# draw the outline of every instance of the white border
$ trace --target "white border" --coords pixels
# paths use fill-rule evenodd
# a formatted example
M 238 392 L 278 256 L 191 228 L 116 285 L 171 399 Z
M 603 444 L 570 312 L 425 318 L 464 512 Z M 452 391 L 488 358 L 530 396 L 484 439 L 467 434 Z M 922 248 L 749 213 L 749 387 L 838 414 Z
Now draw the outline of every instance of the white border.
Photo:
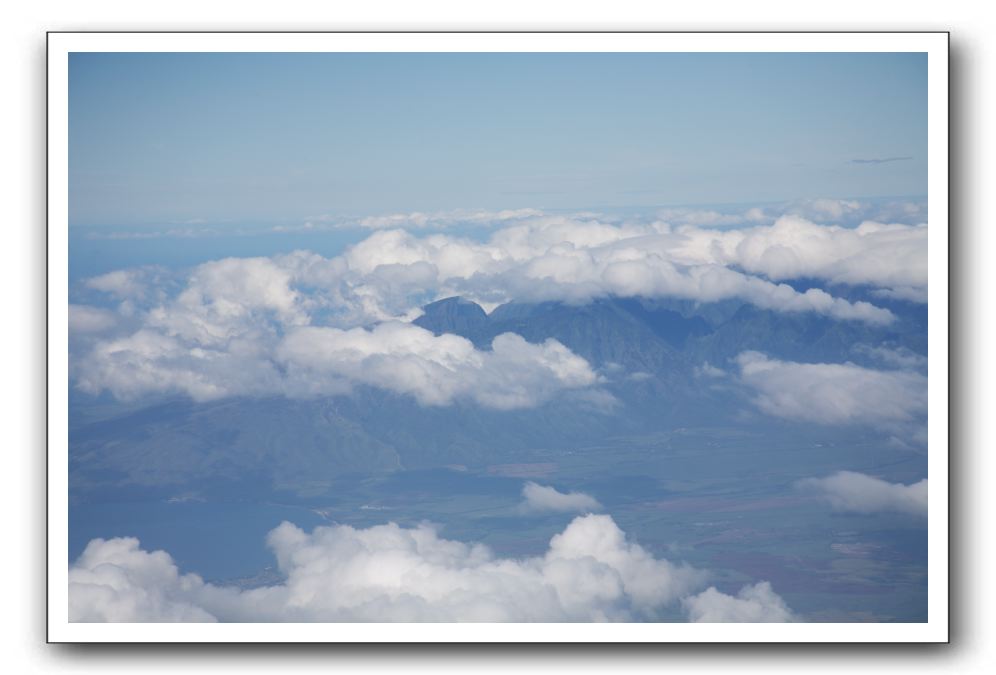
M 48 460 L 48 640 L 54 642 L 946 642 L 948 635 L 948 35 L 939 33 L 536 33 L 52 33 L 48 45 Z M 840 51 L 885 52 L 911 51 L 928 52 L 928 92 L 929 316 L 930 374 L 928 386 L 929 413 L 928 616 L 927 623 L 887 624 L 379 624 L 324 623 L 304 624 L 86 624 L 68 623 L 68 405 L 66 393 L 68 367 L 68 52 L 85 51 L 419 52 L 564 52 L 809 52 Z

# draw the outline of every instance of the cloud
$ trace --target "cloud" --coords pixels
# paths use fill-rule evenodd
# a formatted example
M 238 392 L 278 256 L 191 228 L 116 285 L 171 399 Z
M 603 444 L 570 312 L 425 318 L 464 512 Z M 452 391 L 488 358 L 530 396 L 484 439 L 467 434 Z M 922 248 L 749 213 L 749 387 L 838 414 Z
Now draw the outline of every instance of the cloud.
M 448 405 L 458 398 L 501 410 L 538 405 L 562 390 L 590 386 L 598 379 L 587 363 L 554 339 L 535 345 L 512 333 L 496 336 L 489 350 L 477 350 L 469 341 L 454 335 L 437 336 L 416 326 L 390 320 L 370 328 L 341 329 L 311 325 L 312 316 L 333 313 L 339 304 L 332 289 L 345 263 L 303 253 L 271 258 L 224 259 L 203 264 L 192 270 L 185 287 L 176 297 L 147 309 L 140 329 L 131 334 L 99 340 L 78 362 L 75 371 L 78 387 L 93 394 L 106 390 L 125 400 L 152 393 L 183 393 L 199 401 L 229 396 L 274 394 L 306 396 L 346 393 L 354 384 L 365 384 L 411 395 L 425 405 Z M 98 279 L 95 283 L 108 292 L 142 294 L 132 287 L 135 275 L 123 274 Z M 380 274 L 403 285 L 417 282 L 417 265 Z M 344 319 L 369 318 L 362 307 Z
M 867 284 L 882 292 L 907 295 L 926 288 L 926 227 L 866 222 L 855 228 L 819 225 L 798 216 L 782 216 L 770 225 L 723 231 L 690 225 L 675 228 L 665 222 L 612 224 L 600 221 L 595 214 L 529 216 L 493 232 L 486 242 L 434 233 L 420 237 L 400 229 L 380 230 L 331 260 L 304 252 L 272 257 L 270 264 L 282 269 L 297 292 L 304 292 L 315 306 L 323 304 L 338 325 L 349 327 L 409 315 L 427 301 L 458 294 L 482 303 L 556 300 L 580 303 L 608 296 L 674 297 L 706 302 L 737 298 L 775 311 L 819 313 L 839 319 L 885 324 L 894 318 L 889 311 L 866 302 L 850 302 L 815 287 L 801 293 L 781 281 L 813 277 L 830 283 Z M 88 281 L 90 287 L 125 295 L 133 271 L 119 271 Z M 265 266 L 257 258 L 255 263 L 240 266 L 229 261 L 230 271 L 248 274 L 251 266 Z
M 575 221 L 558 215 L 496 231 L 486 243 L 434 234 L 420 238 L 400 230 L 378 232 L 350 249 L 344 257 L 349 270 L 359 278 L 349 282 L 353 291 L 362 288 L 368 301 L 383 296 L 387 302 L 398 297 L 396 285 L 385 294 L 382 275 L 418 265 L 423 266 L 422 285 L 411 290 L 435 290 L 438 296 L 461 295 L 480 302 L 561 300 L 580 304 L 601 297 L 672 297 L 708 302 L 737 298 L 767 309 L 790 312 L 814 312 L 840 319 L 886 324 L 895 319 L 891 312 L 866 302 L 849 302 L 814 287 L 804 292 L 734 268 L 743 267 L 784 279 L 796 276 L 820 276 L 817 255 L 834 257 L 833 238 L 845 236 L 836 232 L 808 246 L 813 254 L 801 257 L 785 243 L 798 233 L 783 224 L 777 242 L 763 242 L 763 233 L 754 232 L 744 246 L 745 234 L 688 228 L 673 233 L 667 225 L 610 225 L 594 221 Z M 763 249 L 769 243 L 779 249 L 778 257 L 763 257 Z M 868 247 L 858 239 L 852 243 L 855 255 Z M 863 283 L 883 274 L 880 269 L 861 278 Z M 844 274 L 827 271 L 825 275 L 843 278 Z M 828 229 L 809 224 L 813 232 Z
M 783 216 L 795 216 L 817 224 L 855 227 L 863 222 L 894 223 L 914 225 L 926 222 L 927 212 L 925 200 L 871 200 L 867 201 L 825 198 L 794 200 L 782 203 L 729 209 L 673 208 L 657 211 L 659 219 L 676 226 L 689 225 L 700 227 L 725 228 L 770 225 Z
M 118 538 L 110 540 L 93 539 L 69 570 L 69 620 L 75 622 L 184 622 L 215 621 L 214 617 L 196 604 L 195 595 L 205 587 L 202 580 L 195 575 L 180 575 L 170 556 L 163 551 L 149 552 L 140 549 L 139 540 L 134 538 Z
M 441 229 L 458 225 L 486 225 L 491 226 L 517 220 L 522 220 L 543 215 L 542 211 L 530 208 L 494 211 L 480 210 L 458 210 L 430 213 L 415 212 L 365 217 L 354 224 L 365 229 Z
M 116 271 L 87 280 L 85 286 L 122 300 L 118 313 L 131 316 L 132 335 L 111 335 L 97 341 L 89 353 L 73 356 L 79 385 L 87 391 L 109 390 L 119 396 L 134 397 L 146 392 L 183 392 L 202 400 L 241 393 L 307 395 L 307 390 L 340 391 L 357 382 L 387 387 L 394 379 L 362 374 L 371 366 L 401 359 L 397 345 L 382 354 L 367 354 L 364 369 L 342 356 L 315 365 L 331 376 L 327 385 L 303 377 L 305 356 L 295 345 L 321 338 L 337 343 L 348 338 L 338 332 L 415 319 L 424 303 L 458 294 L 490 307 L 508 301 L 585 303 L 601 297 L 671 297 L 706 302 L 736 299 L 778 312 L 811 312 L 841 320 L 886 325 L 896 319 L 890 311 L 867 302 L 852 302 L 815 287 L 801 292 L 780 280 L 812 276 L 836 283 L 871 284 L 885 290 L 926 287 L 926 227 L 865 223 L 855 229 L 822 226 L 788 215 L 769 225 L 722 232 L 688 225 L 675 229 L 667 223 L 604 223 L 594 214 L 528 216 L 493 232 L 485 242 L 435 233 L 421 237 L 402 230 L 379 230 L 337 257 L 327 258 L 303 250 L 266 258 L 229 258 L 196 265 L 183 280 L 155 268 Z M 503 409 L 547 399 L 540 377 L 529 377 L 527 365 L 543 369 L 580 366 L 555 344 L 534 348 L 505 335 L 491 352 L 467 353 L 467 360 L 457 369 L 455 389 L 443 387 L 440 400 L 465 398 Z M 394 386 L 428 403 L 433 396 L 415 382 L 437 382 L 442 360 L 417 353 L 399 363 L 405 377 Z M 553 378 L 554 389 L 578 387 L 575 375 Z M 480 395 L 466 390 L 465 375 L 472 372 L 481 380 Z M 372 339 L 387 336 L 373 329 L 357 336 Z M 412 348 L 430 341 L 408 334 Z M 291 382 L 283 369 L 296 369 Z
M 787 214 L 798 216 L 819 222 L 830 221 L 839 224 L 839 221 L 849 215 L 860 211 L 863 205 L 859 202 L 854 200 L 845 200 L 822 198 L 801 200 L 790 203 L 786 210 Z
M 417 326 L 398 322 L 385 322 L 369 330 L 360 328 L 345 330 L 323 327 L 305 327 L 290 332 L 277 347 L 274 358 L 287 367 L 287 388 L 292 393 L 321 394 L 329 382 L 336 390 L 337 380 L 366 384 L 412 396 L 424 405 L 448 405 L 456 399 L 472 400 L 483 406 L 498 409 L 510 409 L 536 406 L 562 390 L 585 387 L 595 384 L 597 377 L 587 362 L 553 339 L 535 345 L 511 332 L 495 337 L 489 351 L 477 350 L 468 339 L 448 334 L 438 336 Z
M 226 349 L 207 349 L 154 330 L 142 329 L 130 335 L 101 341 L 76 362 L 75 374 L 77 386 L 83 391 L 93 394 L 108 391 L 120 400 L 133 400 L 149 394 L 186 394 L 198 402 L 236 395 L 249 396 L 279 391 L 282 383 L 281 377 L 274 364 L 258 352 L 254 344 L 237 339 Z
M 131 299 L 143 297 L 147 289 L 147 270 L 137 268 L 135 269 L 118 270 L 87 279 L 84 284 L 90 288 L 107 293 L 121 299 Z
M 902 346 L 892 348 L 884 346 L 874 346 L 859 344 L 853 347 L 854 352 L 868 357 L 893 368 L 909 370 L 926 371 L 928 363 L 927 357 Z
M 700 366 L 696 366 L 693 371 L 696 377 L 700 377 L 719 378 L 724 377 L 728 374 L 723 370 L 712 365 L 708 361 L 704 361 Z
M 309 321 L 305 299 L 299 291 L 291 287 L 292 276 L 289 270 L 269 258 L 228 258 L 198 265 L 188 279 L 186 288 L 168 304 L 156 307 L 149 312 L 147 323 L 149 327 L 161 329 L 166 335 L 182 339 L 204 347 L 228 344 L 235 339 L 245 339 L 249 336 L 273 332 L 273 324 L 288 326 L 306 325 Z
M 918 425 L 927 412 L 927 376 L 915 372 L 864 368 L 854 364 L 800 363 L 776 360 L 756 352 L 743 352 L 736 358 L 742 382 L 756 392 L 755 402 L 762 411 L 775 416 L 830 425 L 847 424 L 868 425 L 889 430 L 909 427 L 910 423 Z
M 894 287 L 927 288 L 927 227 L 865 222 L 854 228 L 820 225 L 798 216 L 787 215 L 779 218 L 773 225 L 720 232 L 708 230 L 683 230 L 684 241 L 673 249 L 673 253 L 691 263 L 732 265 L 774 281 L 803 278 L 816 278 L 832 283 L 855 285 L 870 285 L 890 289 Z
M 172 323 L 188 333 L 186 338 L 145 329 L 121 338 L 101 342 L 77 365 L 77 384 L 83 390 L 94 394 L 106 390 L 127 401 L 149 393 L 183 393 L 198 401 L 243 395 L 280 395 L 302 397 L 343 394 L 359 383 L 411 396 L 423 405 L 442 406 L 464 399 L 489 408 L 504 410 L 540 405 L 562 391 L 595 385 L 598 378 L 587 362 L 553 339 L 536 345 L 510 332 L 496 337 L 488 351 L 476 349 L 470 341 L 456 335 L 436 335 L 411 323 L 387 322 L 368 329 L 341 330 L 327 327 L 291 326 L 283 337 L 265 335 L 250 341 L 233 329 L 231 334 L 205 329 L 205 324 Z M 233 310 L 226 318 L 239 320 L 241 312 Z
M 527 511 L 583 512 L 592 512 L 601 510 L 601 504 L 589 495 L 579 492 L 562 493 L 550 486 L 543 486 L 531 481 L 525 484 L 522 493 L 524 499 L 523 506 Z
M 660 209 L 656 215 L 660 220 L 676 226 L 691 226 L 707 228 L 712 227 L 728 227 L 750 225 L 761 223 L 769 223 L 775 219 L 775 215 L 759 207 L 752 207 L 745 210 L 728 212 L 711 209 L 677 208 Z
M 928 301 L 928 292 L 926 286 L 898 286 L 893 288 L 872 289 L 871 293 L 874 297 L 892 300 L 898 300 L 921 304 L 926 304 Z
M 115 313 L 108 310 L 86 305 L 69 304 L 68 325 L 71 334 L 102 333 L 115 326 L 117 322 L 117 317 Z
M 928 481 L 924 479 L 911 485 L 894 484 L 860 473 L 848 471 L 840 471 L 828 477 L 804 479 L 796 484 L 797 488 L 814 494 L 818 497 L 829 502 L 834 509 L 845 512 L 864 513 L 889 512 L 897 512 L 926 517 L 927 513 Z
M 796 619 L 781 597 L 775 594 L 769 582 L 761 582 L 756 584 L 744 586 L 735 597 L 725 594 L 712 587 L 697 595 L 684 599 L 682 603 L 688 613 L 690 622 L 790 622 Z
M 359 530 L 345 525 L 316 528 L 309 534 L 286 521 L 268 534 L 267 542 L 277 558 L 285 582 L 250 590 L 212 585 L 193 574 L 181 574 L 167 553 L 142 551 L 136 539 L 93 540 L 70 569 L 70 621 L 615 621 L 654 620 L 662 610 L 678 603 L 704 584 L 705 572 L 657 558 L 627 538 L 608 515 L 588 515 L 575 518 L 561 533 L 553 536 L 544 555 L 517 559 L 496 557 L 486 546 L 443 539 L 431 525 L 404 528 L 392 523 Z
M 202 226 L 203 221 L 198 222 L 196 219 L 183 224 L 198 226 L 194 227 L 171 228 L 167 230 L 136 229 L 112 231 L 94 230 L 86 233 L 86 238 L 92 240 L 146 240 L 167 238 L 190 239 L 194 238 L 251 235 L 259 234 L 258 230 L 235 228 L 222 228 Z
M 423 212 L 414 212 L 374 215 L 361 218 L 352 218 L 327 214 L 307 217 L 302 225 L 279 225 L 271 228 L 269 232 L 280 233 L 308 232 L 353 229 L 379 230 L 386 229 L 425 230 L 440 230 L 459 227 L 495 227 L 514 221 L 523 220 L 543 215 L 542 211 L 531 208 L 492 211 L 481 209 L 460 209 L 427 213 Z
M 880 164 L 901 161 L 913 160 L 913 157 L 909 156 L 902 156 L 900 157 L 870 158 L 866 159 L 851 159 L 850 162 L 856 164 Z

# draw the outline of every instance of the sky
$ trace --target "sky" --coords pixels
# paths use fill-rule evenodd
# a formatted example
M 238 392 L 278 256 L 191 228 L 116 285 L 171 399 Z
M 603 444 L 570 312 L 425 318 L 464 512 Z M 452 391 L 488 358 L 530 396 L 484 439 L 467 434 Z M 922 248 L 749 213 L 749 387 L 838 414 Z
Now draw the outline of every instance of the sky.
M 297 222 L 322 215 L 351 216 L 467 208 L 582 208 L 759 202 L 799 199 L 926 195 L 927 167 L 926 54 L 233 54 L 75 53 L 70 56 L 70 225 L 143 226 Z

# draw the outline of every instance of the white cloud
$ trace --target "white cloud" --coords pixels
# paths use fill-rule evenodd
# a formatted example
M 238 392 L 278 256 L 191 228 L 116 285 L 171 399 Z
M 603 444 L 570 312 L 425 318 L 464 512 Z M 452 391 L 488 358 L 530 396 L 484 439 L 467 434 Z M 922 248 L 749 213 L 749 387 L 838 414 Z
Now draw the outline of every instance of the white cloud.
M 744 208 L 698 208 L 686 207 L 662 209 L 657 212 L 657 217 L 673 225 L 692 225 L 698 227 L 726 228 L 765 224 L 769 225 L 783 216 L 793 216 L 820 224 L 854 226 L 866 221 L 911 224 L 926 223 L 926 201 L 868 201 L 815 198 Z
M 587 362 L 553 339 L 535 345 L 515 334 L 507 333 L 495 337 L 490 351 L 477 350 L 468 339 L 448 334 L 436 336 L 431 332 L 410 324 L 388 321 L 369 330 L 358 328 L 349 330 L 321 327 L 300 328 L 288 333 L 275 351 L 275 360 L 287 366 L 287 387 L 291 393 L 320 394 L 328 383 L 341 390 L 337 380 L 366 384 L 413 396 L 423 405 L 448 405 L 456 399 L 470 399 L 486 407 L 508 409 L 536 406 L 561 390 L 584 387 L 595 384 L 597 377 Z
M 742 381 L 756 391 L 755 403 L 766 413 L 780 417 L 826 424 L 864 424 L 886 429 L 905 427 L 912 423 L 918 424 L 927 411 L 927 377 L 921 373 L 891 370 L 883 371 L 860 367 L 854 364 L 800 363 L 776 360 L 756 352 L 744 352 L 737 357 Z
M 462 209 L 458 210 L 430 213 L 415 212 L 366 217 L 356 222 L 359 227 L 370 229 L 392 229 L 396 228 L 411 229 L 440 229 L 460 225 L 492 225 L 541 216 L 543 211 L 530 208 L 494 211 Z
M 714 366 L 707 361 L 698 366 L 696 366 L 693 373 L 698 377 L 720 378 L 724 377 L 728 374 L 723 370 Z
M 840 471 L 828 477 L 804 479 L 796 484 L 799 489 L 812 493 L 829 502 L 834 509 L 845 512 L 868 513 L 888 511 L 906 513 L 926 517 L 927 513 L 928 483 L 927 479 L 908 485 L 890 483 L 861 473 L 846 471 Z
M 140 549 L 136 538 L 117 538 L 112 540 L 93 539 L 69 570 L 69 620 L 73 622 L 183 622 L 214 621 L 214 617 L 196 604 L 196 596 L 205 586 L 197 575 L 180 575 L 170 556 L 163 551 L 149 552 Z
M 203 347 L 225 345 L 234 340 L 244 340 L 260 333 L 272 334 L 271 321 L 286 326 L 306 325 L 309 321 L 301 294 L 291 286 L 292 274 L 276 262 L 267 258 L 229 258 L 198 265 L 188 279 L 186 287 L 172 302 L 154 308 L 148 313 L 147 326 L 163 330 L 165 334 Z
M 203 348 L 157 331 L 142 329 L 128 336 L 100 341 L 82 358 L 77 361 L 75 371 L 78 387 L 85 392 L 96 394 L 106 390 L 121 400 L 132 400 L 148 394 L 173 393 L 186 394 L 198 402 L 229 396 L 279 392 L 282 382 L 278 371 L 253 343 L 233 340 L 227 350 Z
M 796 620 L 782 598 L 775 593 L 768 582 L 760 582 L 756 584 L 744 586 L 736 596 L 727 595 L 711 587 L 699 594 L 683 599 L 682 603 L 688 613 L 690 622 L 749 622 L 753 623 L 788 622 Z
M 678 230 L 685 239 L 674 246 L 674 254 L 693 262 L 732 265 L 775 281 L 799 278 L 815 278 L 834 283 L 867 284 L 884 288 L 903 287 L 922 289 L 927 286 L 927 225 L 914 226 L 865 222 L 855 228 L 819 225 L 798 216 L 782 216 L 773 225 L 720 232 L 693 228 Z
M 70 569 L 70 619 L 76 621 L 621 621 L 655 618 L 659 613 L 704 585 L 705 572 L 656 558 L 627 538 L 608 515 L 589 515 L 575 518 L 562 533 L 552 537 L 545 555 L 520 559 L 496 557 L 486 546 L 443 539 L 428 524 L 406 529 L 392 523 L 358 530 L 348 526 L 317 527 L 309 534 L 286 522 L 270 532 L 267 540 L 287 581 L 247 591 L 205 584 L 197 575 L 181 574 L 166 552 L 146 553 L 134 539 L 94 540 Z
M 928 303 L 928 290 L 926 285 L 922 286 L 899 286 L 891 288 L 872 289 L 871 293 L 874 297 L 892 300 L 899 300 L 922 304 Z
M 874 346 L 859 344 L 852 348 L 854 352 L 870 357 L 886 365 L 896 368 L 910 370 L 926 370 L 928 362 L 927 357 L 919 354 L 905 347 L 898 347 Z
M 524 499 L 523 506 L 524 510 L 533 511 L 578 512 L 593 512 L 601 510 L 601 504 L 595 499 L 589 495 L 579 492 L 562 493 L 550 486 L 543 486 L 531 481 L 525 484 L 522 493 Z
M 69 304 L 68 326 L 70 334 L 83 334 L 104 332 L 115 326 L 117 319 L 116 315 L 108 310 L 87 305 Z
M 736 298 L 776 311 L 814 312 L 841 319 L 883 324 L 892 321 L 892 313 L 866 302 L 849 302 L 816 288 L 801 292 L 777 281 L 799 277 L 815 277 L 831 281 L 880 285 L 883 289 L 926 287 L 926 227 L 866 223 L 855 229 L 820 226 L 795 217 L 784 217 L 773 225 L 724 232 L 688 226 L 675 230 L 665 223 L 602 223 L 593 217 L 535 216 L 495 231 L 486 243 L 439 234 L 417 237 L 402 230 L 377 231 L 336 258 L 327 259 L 304 251 L 267 259 L 227 259 L 195 267 L 182 298 L 163 303 L 167 309 L 181 310 L 183 304 L 214 304 L 220 316 L 226 307 L 259 293 L 287 307 L 295 299 L 307 310 L 326 309 L 337 325 L 348 327 L 409 315 L 428 300 L 459 294 L 486 304 L 511 300 L 584 302 L 603 296 L 679 297 L 704 302 Z M 137 270 L 121 270 L 89 280 L 88 286 L 124 297 L 141 297 L 150 280 Z
M 489 351 L 476 349 L 470 341 L 456 335 L 436 335 L 416 325 L 388 321 L 369 330 L 361 328 L 346 330 L 324 327 L 289 327 L 284 337 L 262 336 L 252 341 L 238 334 L 226 335 L 203 330 L 205 324 L 181 324 L 188 338 L 145 329 L 125 337 L 100 342 L 77 366 L 77 386 L 92 394 L 107 390 L 125 401 L 150 393 L 183 393 L 200 402 L 229 396 L 270 394 L 304 397 L 347 393 L 354 385 L 364 384 L 411 396 L 424 405 L 448 405 L 457 400 L 471 401 L 485 407 L 504 410 L 536 406 L 565 390 L 594 386 L 599 378 L 584 360 L 553 339 L 535 345 L 512 333 L 496 336 Z
M 697 227 L 726 227 L 752 225 L 762 223 L 769 223 L 776 218 L 757 206 L 743 211 L 723 212 L 712 209 L 678 208 L 671 208 L 659 210 L 656 215 L 659 219 L 675 226 L 690 225 Z
M 820 220 L 828 220 L 834 222 L 838 222 L 847 215 L 857 212 L 862 208 L 862 204 L 854 200 L 845 200 L 822 198 L 798 201 L 790 204 L 787 210 L 793 214 Z
M 343 255 L 353 276 L 348 283 L 354 291 L 362 289 L 368 299 L 382 295 L 380 272 L 425 264 L 424 285 L 414 290 L 434 289 L 439 296 L 459 294 L 483 302 L 510 300 L 529 301 L 557 300 L 582 303 L 598 297 L 616 296 L 675 297 L 707 302 L 738 298 L 770 310 L 793 312 L 814 312 L 840 319 L 885 324 L 895 319 L 889 311 L 864 302 L 850 302 L 814 288 L 804 292 L 732 268 L 744 263 L 736 253 L 735 242 L 724 237 L 741 237 L 737 231 L 721 233 L 691 227 L 673 233 L 667 225 L 610 225 L 594 221 L 576 221 L 564 216 L 548 216 L 496 231 L 486 243 L 440 235 L 419 238 L 400 230 L 378 232 Z M 812 270 L 799 264 L 792 269 L 810 274 Z M 833 254 L 832 238 L 823 244 Z M 792 277 L 782 269 L 779 278 Z M 816 230 L 829 229 L 810 224 Z
M 776 218 L 782 215 L 795 215 L 821 224 L 854 225 L 867 221 L 886 223 L 920 224 L 927 221 L 927 200 L 871 201 L 846 200 L 818 198 L 814 199 L 795 200 L 775 207 L 766 207 L 765 212 L 772 215 Z
M 349 229 L 381 230 L 390 229 L 421 230 L 440 230 L 467 226 L 482 227 L 497 227 L 508 223 L 542 216 L 544 212 L 531 208 L 492 211 L 481 209 L 457 209 L 448 211 L 426 212 L 410 212 L 367 216 L 362 218 L 352 218 L 327 214 L 308 217 L 303 224 L 273 226 L 269 231 L 279 233 L 312 232 Z
M 148 287 L 149 275 L 148 270 L 141 268 L 117 270 L 108 273 L 87 279 L 84 284 L 90 288 L 110 294 L 121 299 L 131 299 L 143 297 Z

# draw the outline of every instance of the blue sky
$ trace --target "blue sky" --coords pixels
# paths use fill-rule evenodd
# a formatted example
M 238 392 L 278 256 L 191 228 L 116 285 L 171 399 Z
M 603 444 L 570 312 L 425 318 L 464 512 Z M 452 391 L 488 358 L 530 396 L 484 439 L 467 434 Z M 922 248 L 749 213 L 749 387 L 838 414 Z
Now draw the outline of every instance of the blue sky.
M 73 54 L 70 58 L 70 224 L 140 226 L 199 222 L 218 223 L 295 222 L 318 214 L 357 215 L 464 208 L 582 208 L 775 201 L 821 197 L 852 198 L 927 193 L 926 55 L 920 54 Z

